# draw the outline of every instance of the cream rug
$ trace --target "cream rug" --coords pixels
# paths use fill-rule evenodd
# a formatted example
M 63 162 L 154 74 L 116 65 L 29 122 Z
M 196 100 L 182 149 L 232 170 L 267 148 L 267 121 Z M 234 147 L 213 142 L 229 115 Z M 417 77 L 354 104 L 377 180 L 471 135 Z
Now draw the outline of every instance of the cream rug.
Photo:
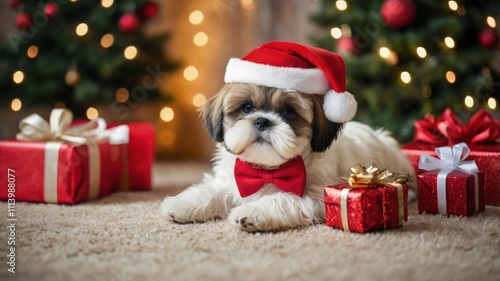
M 8 252 L 6 218 L 7 206 L 5 202 L 0 203 L 2 214 L 0 280 L 109 280 L 113 281 L 154 280 L 383 280 L 500 280 L 500 207 L 487 207 L 485 212 L 470 218 L 418 215 L 416 202 L 409 205 L 410 220 L 403 228 L 366 234 L 345 233 L 322 225 L 275 233 L 250 234 L 236 231 L 225 221 L 186 225 L 168 224 L 158 216 L 159 205 L 164 196 L 176 194 L 191 183 L 198 181 L 203 173 L 211 168 L 205 164 L 183 163 L 163 163 L 155 166 L 155 186 L 152 192 L 138 192 L 116 193 L 103 199 L 74 206 L 66 206 L 26 203 L 17 203 L 16 254 L 16 274 L 8 273 L 6 264 Z

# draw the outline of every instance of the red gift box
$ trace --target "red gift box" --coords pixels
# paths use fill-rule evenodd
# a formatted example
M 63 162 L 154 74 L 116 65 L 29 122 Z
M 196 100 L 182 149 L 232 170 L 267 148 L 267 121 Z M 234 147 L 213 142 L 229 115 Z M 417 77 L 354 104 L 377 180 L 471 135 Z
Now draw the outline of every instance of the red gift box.
M 0 200 L 7 200 L 13 196 L 7 186 L 14 186 L 14 200 L 19 201 L 42 202 L 48 203 L 71 204 L 102 197 L 111 193 L 111 184 L 109 176 L 110 158 L 110 147 L 108 142 L 102 142 L 97 145 L 73 145 L 61 142 L 31 142 L 12 140 L 0 141 L 0 184 Z
M 489 114 L 482 110 L 473 115 L 464 126 L 449 108 L 438 118 L 431 115 L 426 115 L 424 119 L 415 121 L 415 130 L 414 141 L 408 144 L 402 145 L 402 150 L 409 158 L 417 174 L 421 172 L 418 168 L 419 159 L 421 155 L 429 155 L 436 156 L 434 148 L 445 145 L 453 145 L 462 142 L 466 142 L 471 151 L 469 156 L 466 160 L 474 159 L 480 171 L 484 172 L 484 187 L 485 205 L 491 205 L 500 206 L 500 121 L 495 119 Z
M 444 191 L 443 202 L 442 211 L 439 207 L 438 174 L 442 171 L 438 170 L 426 172 L 418 175 L 418 205 L 419 213 L 429 213 L 436 214 L 441 213 L 449 215 L 466 216 L 470 216 L 474 214 L 485 210 L 484 185 L 484 174 L 481 172 L 476 173 L 478 182 L 478 186 L 476 186 L 475 175 L 458 170 L 453 170 L 446 175 Z
M 408 214 L 407 207 L 408 185 L 403 183 L 402 185 L 402 194 L 398 197 L 398 188 L 390 184 L 367 188 L 351 188 L 348 183 L 325 187 L 324 193 L 325 197 L 326 219 L 326 225 L 347 231 L 362 233 L 388 228 L 396 228 L 402 226 L 402 222 L 407 220 Z M 402 195 L 403 198 L 397 198 Z
M 112 185 L 115 190 L 151 190 L 152 166 L 154 159 L 154 137 L 155 139 L 154 127 L 149 123 L 145 122 L 143 123 L 113 123 L 108 125 L 109 131 L 117 130 L 121 129 L 128 134 L 127 138 L 122 138 L 118 133 L 118 138 L 114 138 L 113 133 L 108 134 L 111 145 L 112 177 Z

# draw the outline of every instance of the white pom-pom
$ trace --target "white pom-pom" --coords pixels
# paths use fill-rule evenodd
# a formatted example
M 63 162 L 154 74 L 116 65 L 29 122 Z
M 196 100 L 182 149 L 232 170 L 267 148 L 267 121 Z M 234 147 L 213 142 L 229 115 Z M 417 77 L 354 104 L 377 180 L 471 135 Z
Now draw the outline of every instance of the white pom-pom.
M 333 122 L 342 123 L 346 122 L 350 120 L 355 116 L 357 109 L 357 103 L 354 97 L 351 93 L 347 92 L 338 93 L 332 90 L 330 90 L 325 94 L 323 108 L 327 119 Z

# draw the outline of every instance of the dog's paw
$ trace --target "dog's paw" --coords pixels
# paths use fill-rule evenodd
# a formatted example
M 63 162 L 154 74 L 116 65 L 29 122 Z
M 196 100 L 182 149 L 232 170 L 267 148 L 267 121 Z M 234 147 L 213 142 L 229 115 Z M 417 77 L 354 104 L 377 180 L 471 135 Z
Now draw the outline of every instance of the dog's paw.
M 249 232 L 264 231 L 272 230 L 274 228 L 272 226 L 273 224 L 269 215 L 262 209 L 258 207 L 254 206 L 247 205 L 243 205 L 233 209 L 228 217 L 229 222 L 235 227 L 240 230 Z
M 190 204 L 184 200 L 180 198 L 176 197 L 166 197 L 160 206 L 160 213 L 169 221 L 180 223 L 187 223 L 194 222 L 193 215 L 193 209 L 189 208 Z

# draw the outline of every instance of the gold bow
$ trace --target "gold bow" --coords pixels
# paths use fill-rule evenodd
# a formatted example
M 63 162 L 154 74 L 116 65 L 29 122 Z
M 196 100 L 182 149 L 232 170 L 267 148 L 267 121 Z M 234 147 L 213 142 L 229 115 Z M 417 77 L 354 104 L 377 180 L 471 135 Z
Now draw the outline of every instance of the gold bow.
M 394 173 L 386 169 L 380 170 L 374 162 L 370 167 L 366 168 L 360 164 L 357 164 L 350 168 L 351 172 L 352 172 L 349 178 L 344 178 L 349 184 L 353 188 L 368 188 L 386 184 L 412 182 L 413 180 L 410 174 Z
M 95 141 L 99 138 L 99 134 L 105 130 L 106 126 L 106 122 L 101 118 L 94 119 L 83 125 L 70 127 L 73 117 L 72 112 L 66 109 L 54 109 L 51 111 L 49 123 L 36 113 L 30 115 L 21 120 L 19 125 L 20 131 L 16 136 L 17 140 L 32 141 L 63 141 L 78 144 L 82 144 Z

